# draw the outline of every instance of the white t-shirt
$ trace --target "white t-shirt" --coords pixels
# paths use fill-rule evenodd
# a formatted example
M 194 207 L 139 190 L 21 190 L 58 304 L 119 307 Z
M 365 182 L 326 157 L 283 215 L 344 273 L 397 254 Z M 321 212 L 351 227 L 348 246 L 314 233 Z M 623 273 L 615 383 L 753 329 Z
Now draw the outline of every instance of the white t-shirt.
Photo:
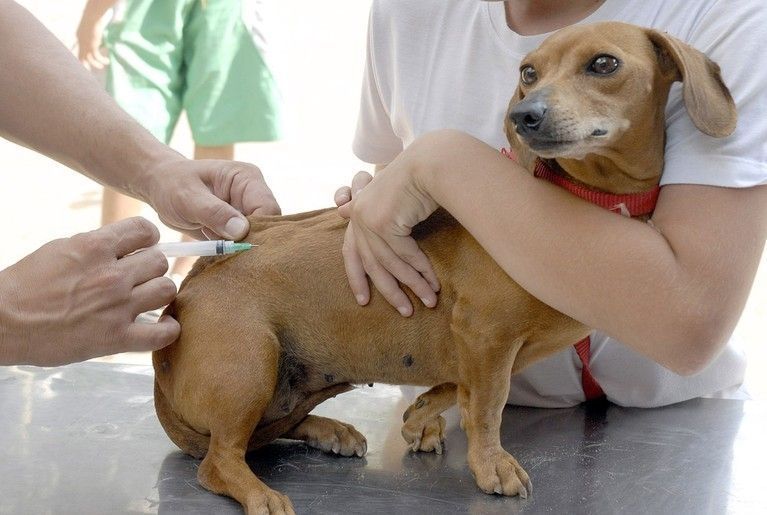
M 549 35 L 520 36 L 507 27 L 503 2 L 483 2 L 476 0 L 375 0 L 371 8 L 367 60 L 354 152 L 363 161 L 385 165 L 417 137 L 432 130 L 451 128 L 461 130 L 499 149 L 508 145 L 502 127 L 505 111 L 518 79 L 520 59 L 536 47 Z M 720 65 L 724 81 L 730 88 L 739 110 L 738 126 L 733 136 L 718 140 L 704 135 L 695 128 L 684 109 L 679 83 L 672 88 L 667 108 L 666 162 L 661 184 L 699 184 L 730 187 L 749 187 L 767 182 L 767 62 L 762 53 L 767 46 L 767 2 L 760 0 L 609 0 L 580 23 L 616 20 L 663 30 L 703 51 Z M 700 396 L 735 391 L 743 381 L 745 360 L 732 343 L 705 371 L 692 377 L 680 377 L 604 335 L 596 332 L 592 337 L 591 371 L 611 401 L 630 406 L 660 406 Z M 580 379 L 580 361 L 573 349 L 567 349 L 513 376 L 510 403 L 551 407 L 574 405 L 584 400 Z

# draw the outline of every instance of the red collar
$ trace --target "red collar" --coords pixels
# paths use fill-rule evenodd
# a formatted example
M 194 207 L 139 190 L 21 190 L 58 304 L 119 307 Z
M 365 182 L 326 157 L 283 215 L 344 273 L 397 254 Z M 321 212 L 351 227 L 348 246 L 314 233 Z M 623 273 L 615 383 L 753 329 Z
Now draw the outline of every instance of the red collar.
M 656 205 L 661 186 L 657 185 L 648 191 L 630 194 L 614 194 L 591 189 L 564 176 L 555 172 L 544 160 L 537 157 L 533 176 L 546 180 L 591 203 L 625 216 L 636 217 L 648 215 L 652 213 Z M 501 153 L 505 156 L 516 161 L 516 157 L 513 152 L 502 148 Z

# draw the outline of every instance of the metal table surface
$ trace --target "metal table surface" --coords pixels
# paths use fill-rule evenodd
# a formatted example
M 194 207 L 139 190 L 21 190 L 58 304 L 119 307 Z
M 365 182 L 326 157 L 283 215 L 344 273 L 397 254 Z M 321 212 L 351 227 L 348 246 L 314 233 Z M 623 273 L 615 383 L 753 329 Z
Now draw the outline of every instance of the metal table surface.
M 279 441 L 248 457 L 252 468 L 268 485 L 290 496 L 298 513 L 477 514 L 514 513 L 646 513 L 650 514 L 767 513 L 763 469 L 767 461 L 767 409 L 761 403 L 727 400 L 699 399 L 660 409 L 626 409 L 611 405 L 604 408 L 537 409 L 508 407 L 504 415 L 502 443 L 530 473 L 535 490 L 528 500 L 485 495 L 477 489 L 466 463 L 466 442 L 454 412 L 448 412 L 445 454 L 409 453 L 400 434 L 401 415 L 407 404 L 396 387 L 378 385 L 362 388 L 326 402 L 315 411 L 353 423 L 368 438 L 368 454 L 363 458 L 334 457 L 295 442 Z M 0 368 L 0 513 L 55 513 L 90 514 L 123 513 L 242 513 L 237 502 L 208 492 L 196 483 L 197 461 L 179 452 L 165 435 L 153 412 L 151 367 L 86 362 L 54 369 L 27 367 Z

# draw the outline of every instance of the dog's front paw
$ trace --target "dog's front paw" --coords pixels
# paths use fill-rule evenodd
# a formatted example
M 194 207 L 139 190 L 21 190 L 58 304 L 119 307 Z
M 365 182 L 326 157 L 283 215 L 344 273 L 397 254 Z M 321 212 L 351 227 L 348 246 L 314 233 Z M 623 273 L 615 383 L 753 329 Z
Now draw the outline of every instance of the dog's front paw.
M 412 451 L 434 452 L 442 455 L 444 438 L 445 420 L 442 416 L 433 417 L 426 419 L 414 415 L 407 418 L 401 429 L 402 436 L 409 445 Z
M 288 497 L 267 487 L 262 490 L 260 490 L 249 495 L 244 505 L 247 514 L 280 515 L 296 515 L 291 502 Z
M 532 485 L 528 475 L 511 454 L 500 449 L 489 454 L 484 454 L 480 456 L 469 456 L 469 464 L 478 486 L 484 492 L 490 494 L 499 494 L 509 496 L 519 495 L 523 499 L 532 493 Z
M 367 445 L 366 438 L 351 425 L 332 419 L 321 417 L 314 417 L 311 422 L 311 426 L 304 428 L 307 433 L 305 441 L 308 445 L 322 450 L 326 452 L 330 452 L 344 456 L 356 456 L 361 457 L 365 455 L 367 451 Z

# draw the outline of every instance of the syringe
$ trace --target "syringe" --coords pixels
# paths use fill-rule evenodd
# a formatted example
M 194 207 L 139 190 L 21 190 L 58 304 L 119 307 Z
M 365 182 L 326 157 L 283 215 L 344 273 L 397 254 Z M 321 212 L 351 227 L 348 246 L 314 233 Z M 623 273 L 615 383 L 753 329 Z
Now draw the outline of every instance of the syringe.
M 210 241 L 182 242 L 162 243 L 158 243 L 155 247 L 162 251 L 166 257 L 203 256 L 210 256 L 230 254 L 243 251 L 249 250 L 255 246 L 249 243 L 224 240 L 212 240 Z

